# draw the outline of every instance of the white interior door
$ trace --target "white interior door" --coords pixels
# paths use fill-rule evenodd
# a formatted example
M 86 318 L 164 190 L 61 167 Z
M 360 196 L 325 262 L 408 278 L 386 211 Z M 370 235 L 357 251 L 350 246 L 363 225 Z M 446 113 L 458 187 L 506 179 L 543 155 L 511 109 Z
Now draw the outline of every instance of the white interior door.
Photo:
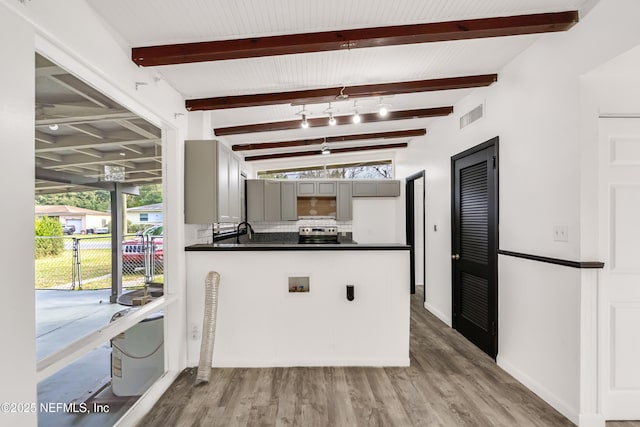
M 627 420 L 640 419 L 640 118 L 602 118 L 600 122 L 600 142 L 599 146 L 600 170 L 599 187 L 600 257 L 605 263 L 601 278 L 600 309 L 600 335 L 601 339 L 600 366 L 600 378 L 603 414 L 607 420 Z

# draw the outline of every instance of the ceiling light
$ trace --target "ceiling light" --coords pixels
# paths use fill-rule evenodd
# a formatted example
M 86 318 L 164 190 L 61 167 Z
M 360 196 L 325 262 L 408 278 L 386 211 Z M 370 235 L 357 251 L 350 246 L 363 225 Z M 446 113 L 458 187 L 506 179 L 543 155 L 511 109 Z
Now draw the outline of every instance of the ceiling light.
M 55 131 L 59 129 L 59 128 L 58 124 L 51 124 L 48 126 L 50 130 Z
M 389 109 L 388 111 L 389 105 L 382 102 L 382 97 L 380 97 L 380 101 L 378 105 L 376 107 L 378 110 L 378 114 L 382 117 L 384 117 L 388 115 Z
M 126 153 L 124 152 L 119 152 L 119 155 L 122 156 L 126 156 Z
M 323 111 L 325 112 L 324 113 L 329 115 L 328 125 L 332 126 L 336 125 L 337 122 L 334 116 L 334 109 L 331 102 L 329 102 L 329 105 L 327 109 Z
M 328 143 L 324 142 L 321 146 L 321 154 L 323 155 L 327 155 L 331 152 L 329 148 Z
M 309 113 L 305 108 L 304 104 L 302 110 L 296 113 L 296 114 L 301 116 L 302 120 L 301 122 L 301 126 L 303 129 L 307 129 L 309 127 L 309 123 L 307 119 L 307 117 Z
M 357 105 L 357 101 L 354 101 L 354 114 L 352 118 L 352 122 L 355 124 L 357 124 L 361 122 L 361 118 L 359 114 Z

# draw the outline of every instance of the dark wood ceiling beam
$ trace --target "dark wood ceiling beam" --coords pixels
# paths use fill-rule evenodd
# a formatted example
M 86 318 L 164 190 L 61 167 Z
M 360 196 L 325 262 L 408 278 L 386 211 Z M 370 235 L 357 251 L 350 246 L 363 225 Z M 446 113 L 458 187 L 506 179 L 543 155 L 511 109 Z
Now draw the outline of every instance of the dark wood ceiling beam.
M 381 117 L 376 113 L 360 114 L 361 120 L 361 124 L 366 123 L 409 119 L 447 116 L 453 112 L 453 106 L 450 106 L 423 109 L 395 111 L 390 111 L 386 117 Z M 254 124 L 220 128 L 215 128 L 214 131 L 215 136 L 223 136 L 271 131 L 275 131 L 297 129 L 301 129 L 301 120 L 266 123 Z M 325 117 L 319 118 L 307 119 L 309 127 L 323 127 L 328 126 L 328 119 Z M 345 125 L 352 124 L 352 115 L 345 115 L 343 116 L 335 116 L 336 121 L 336 125 Z
M 295 147 L 299 146 L 320 145 L 324 143 L 333 143 L 353 141 L 363 140 L 382 139 L 411 138 L 411 137 L 422 136 L 426 134 L 426 129 L 415 129 L 409 130 L 360 134 L 334 136 L 320 138 L 286 141 L 240 144 L 232 145 L 232 151 L 243 151 L 267 149 Z
M 140 47 L 132 47 L 132 61 L 141 66 L 153 66 L 258 57 L 373 47 L 494 37 L 562 31 L 569 29 L 579 21 L 578 11 L 564 11 L 566 12 L 534 14 L 419 24 L 343 30 L 239 39 Z
M 473 88 L 488 86 L 497 81 L 498 74 L 489 74 L 414 81 L 363 85 L 347 87 L 337 87 L 275 93 L 240 95 L 186 100 L 185 105 L 187 110 L 192 111 L 261 106 L 280 104 L 303 104 L 326 103 L 340 100 L 340 94 L 352 99 L 371 97 L 377 97 L 420 92 Z
M 306 151 L 282 153 L 260 155 L 254 156 L 248 156 L 243 159 L 246 161 L 253 161 L 295 157 L 318 155 L 322 155 L 321 150 L 315 150 L 313 151 Z M 352 152 L 377 150 L 384 149 L 392 149 L 405 148 L 409 145 L 406 143 L 397 143 L 393 144 L 387 144 L 367 146 L 350 147 L 331 149 L 331 154 L 336 154 Z

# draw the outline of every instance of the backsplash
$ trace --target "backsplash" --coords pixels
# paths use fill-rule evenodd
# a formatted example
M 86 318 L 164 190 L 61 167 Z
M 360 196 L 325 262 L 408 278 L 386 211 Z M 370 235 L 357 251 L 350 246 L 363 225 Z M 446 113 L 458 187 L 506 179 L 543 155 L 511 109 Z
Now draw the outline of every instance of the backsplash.
M 352 221 L 338 221 L 334 219 L 302 219 L 295 221 L 286 221 L 260 222 L 252 223 L 252 226 L 255 232 L 298 232 L 298 228 L 302 226 L 327 225 L 333 225 L 337 226 L 339 232 L 352 232 Z
M 352 221 L 338 221 L 334 219 L 302 219 L 294 221 L 255 222 L 251 224 L 256 233 L 269 233 L 298 232 L 298 228 L 302 226 L 327 225 L 334 225 L 338 227 L 339 233 L 352 233 Z M 186 245 L 199 244 L 208 244 L 212 242 L 212 224 L 206 224 L 198 225 L 186 224 Z M 221 226 L 227 228 L 231 227 L 231 224 L 222 224 Z

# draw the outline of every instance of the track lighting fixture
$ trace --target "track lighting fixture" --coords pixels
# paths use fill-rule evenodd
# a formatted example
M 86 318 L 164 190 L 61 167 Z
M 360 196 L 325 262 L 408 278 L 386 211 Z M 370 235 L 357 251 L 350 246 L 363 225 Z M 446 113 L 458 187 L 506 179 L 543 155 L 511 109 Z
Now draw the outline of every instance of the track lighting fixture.
M 378 105 L 376 107 L 378 111 L 379 116 L 383 117 L 387 116 L 388 112 L 389 104 L 386 104 L 381 101 L 383 101 L 382 97 L 380 97 L 380 101 Z
M 333 126 L 337 124 L 337 122 L 334 116 L 334 109 L 331 102 L 329 102 L 329 104 L 328 108 L 323 112 L 329 115 L 328 124 L 331 126 Z
M 352 122 L 355 124 L 357 124 L 361 122 L 361 118 L 359 112 L 358 113 L 357 101 L 354 101 L 354 114 L 352 118 Z
M 309 123 L 307 119 L 307 117 L 309 113 L 305 108 L 304 104 L 303 107 L 303 109 L 297 113 L 295 113 L 301 115 L 302 120 L 301 122 L 301 126 L 303 129 L 307 129 L 309 127 Z

